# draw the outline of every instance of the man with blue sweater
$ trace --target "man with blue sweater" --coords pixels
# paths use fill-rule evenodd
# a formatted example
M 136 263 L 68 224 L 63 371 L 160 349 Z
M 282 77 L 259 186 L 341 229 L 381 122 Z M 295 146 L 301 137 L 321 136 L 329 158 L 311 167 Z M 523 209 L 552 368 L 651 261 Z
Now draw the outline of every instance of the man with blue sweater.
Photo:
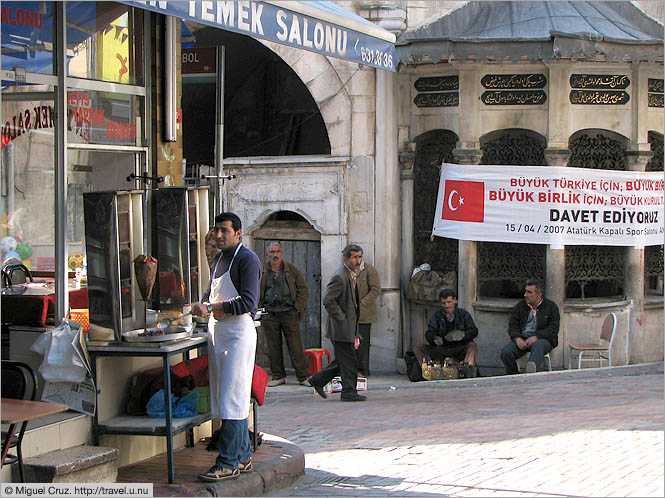
M 241 243 L 242 227 L 240 218 L 235 213 L 221 213 L 215 217 L 215 225 L 211 230 L 211 238 L 215 241 L 218 251 L 212 262 L 210 284 L 203 296 L 202 303 L 193 305 L 192 314 L 202 316 L 209 315 L 208 330 L 208 347 L 211 413 L 213 417 L 221 419 L 222 424 L 217 445 L 219 452 L 215 463 L 208 471 L 198 475 L 200 480 L 208 482 L 237 478 L 241 472 L 250 472 L 253 468 L 248 431 L 249 406 L 257 337 L 253 317 L 257 309 L 262 267 L 257 255 Z

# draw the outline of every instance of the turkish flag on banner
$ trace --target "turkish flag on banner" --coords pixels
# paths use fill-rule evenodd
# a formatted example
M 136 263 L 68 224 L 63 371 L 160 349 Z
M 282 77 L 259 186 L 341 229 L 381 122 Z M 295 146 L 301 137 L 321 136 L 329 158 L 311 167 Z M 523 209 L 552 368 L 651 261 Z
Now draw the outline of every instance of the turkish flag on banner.
M 443 206 L 441 218 L 447 220 L 470 222 L 484 222 L 484 182 L 445 180 L 445 194 L 443 200 Z

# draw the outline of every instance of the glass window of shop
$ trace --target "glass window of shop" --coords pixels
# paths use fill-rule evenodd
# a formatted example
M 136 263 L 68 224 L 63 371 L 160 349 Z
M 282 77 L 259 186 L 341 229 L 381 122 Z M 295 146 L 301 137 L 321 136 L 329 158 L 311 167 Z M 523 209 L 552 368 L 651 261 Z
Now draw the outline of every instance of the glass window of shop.
M 135 189 L 137 183 L 126 179 L 131 173 L 140 174 L 145 169 L 147 152 L 144 129 L 146 106 L 144 78 L 144 11 L 111 2 L 67 2 L 62 8 L 55 2 L 2 2 L 2 66 L 3 70 L 2 93 L 2 182 L 0 190 L 0 211 L 2 244 L 0 257 L 3 264 L 9 257 L 18 258 L 31 270 L 55 273 L 56 233 L 65 233 L 68 254 L 71 270 L 81 265 L 85 251 L 83 225 L 82 193 L 91 191 Z M 65 57 L 69 85 L 65 95 L 67 129 L 65 139 L 67 164 L 58 166 L 54 123 L 57 112 L 58 79 L 54 66 L 55 55 L 61 50 Z M 66 47 L 58 47 L 54 40 L 56 12 L 60 7 L 66 12 Z M 65 222 L 56 220 L 55 209 L 57 199 L 66 195 L 67 217 Z M 59 167 L 66 170 L 67 192 L 56 192 L 56 174 Z

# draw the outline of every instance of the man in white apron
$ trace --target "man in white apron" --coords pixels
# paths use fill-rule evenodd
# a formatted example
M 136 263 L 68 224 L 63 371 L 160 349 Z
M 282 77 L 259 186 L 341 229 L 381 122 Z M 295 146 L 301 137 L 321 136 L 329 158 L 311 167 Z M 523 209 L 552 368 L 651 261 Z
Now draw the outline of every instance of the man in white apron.
M 222 419 L 222 424 L 217 444 L 219 454 L 214 465 L 206 472 L 198 475 L 199 479 L 210 482 L 236 478 L 240 472 L 249 472 L 253 468 L 247 421 L 249 410 L 256 343 L 256 331 L 253 320 L 253 314 L 257 308 L 262 267 L 257 256 L 240 242 L 242 231 L 241 219 L 233 213 L 221 213 L 215 217 L 214 237 L 219 251 L 213 260 L 210 285 L 200 304 L 193 305 L 193 314 L 201 316 L 210 315 L 208 326 L 208 347 L 211 413 L 213 417 Z

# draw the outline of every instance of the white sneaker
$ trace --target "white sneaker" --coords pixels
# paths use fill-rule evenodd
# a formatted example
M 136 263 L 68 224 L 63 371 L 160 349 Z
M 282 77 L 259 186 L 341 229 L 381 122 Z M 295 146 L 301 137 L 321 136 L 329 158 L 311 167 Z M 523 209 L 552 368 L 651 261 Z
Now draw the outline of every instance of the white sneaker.
M 285 384 L 285 378 L 280 378 L 282 379 L 274 379 L 268 382 L 267 385 L 269 387 L 275 387 L 279 385 Z
M 536 362 L 529 361 L 526 366 L 526 373 L 536 373 L 537 371 L 537 367 L 535 363 Z

